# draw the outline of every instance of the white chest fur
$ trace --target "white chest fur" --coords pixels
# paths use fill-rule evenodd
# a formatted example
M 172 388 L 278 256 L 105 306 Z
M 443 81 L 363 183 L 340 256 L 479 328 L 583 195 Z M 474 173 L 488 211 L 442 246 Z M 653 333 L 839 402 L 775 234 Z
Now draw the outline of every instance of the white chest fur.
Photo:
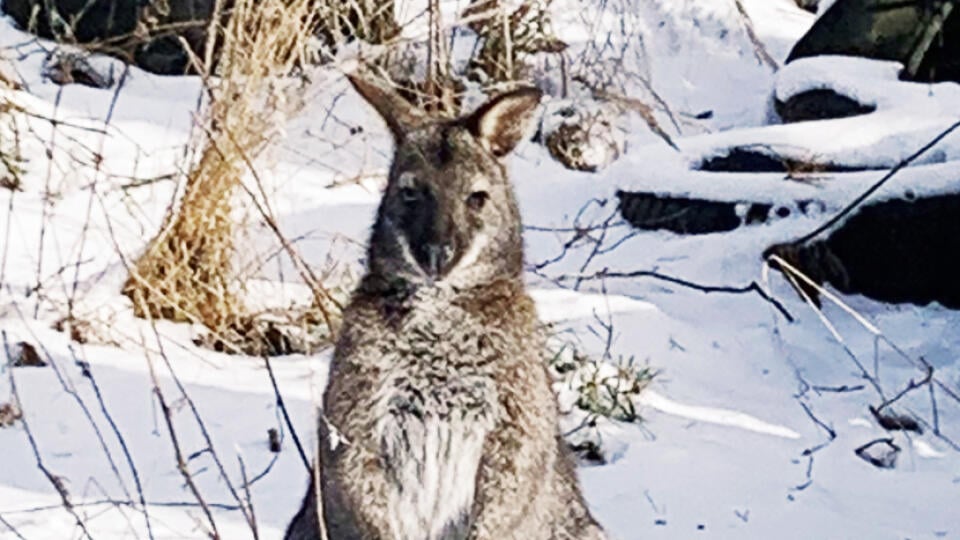
M 481 352 L 479 342 L 488 332 L 451 306 L 438 305 L 428 301 L 420 304 L 401 330 L 404 344 L 396 343 L 383 358 L 385 371 L 378 390 L 376 435 L 388 485 L 387 504 L 393 537 L 398 540 L 454 540 L 466 537 L 484 442 L 495 421 L 498 407 L 489 354 Z
M 429 418 L 420 423 L 411 417 L 410 421 L 385 422 L 381 433 L 382 449 L 387 457 L 388 473 L 391 479 L 387 502 L 393 537 L 398 540 L 451 540 L 465 538 L 469 524 L 469 514 L 474 499 L 477 470 L 480 462 L 486 430 L 481 424 Z

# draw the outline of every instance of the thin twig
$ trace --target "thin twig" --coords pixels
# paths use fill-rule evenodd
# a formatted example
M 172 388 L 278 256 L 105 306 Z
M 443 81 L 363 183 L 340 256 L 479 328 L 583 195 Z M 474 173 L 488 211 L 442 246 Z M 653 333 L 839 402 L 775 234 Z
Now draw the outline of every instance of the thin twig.
M 770 296 L 756 281 L 744 286 L 720 286 L 706 285 L 654 271 L 641 270 L 626 272 L 619 272 L 611 271 L 606 268 L 592 274 L 577 274 L 563 275 L 551 278 L 555 282 L 561 283 L 567 281 L 592 281 L 608 279 L 620 279 L 651 278 L 707 293 L 746 294 L 756 294 L 771 305 L 789 322 L 793 322 L 794 318 L 780 301 Z
M 0 514 L 0 523 L 8 529 L 11 533 L 15 535 L 18 540 L 27 540 L 17 529 L 15 526 L 8 521 Z
M 54 161 L 52 158 L 56 146 L 57 132 L 57 125 L 53 123 L 49 143 L 45 150 L 51 158 L 48 161 L 45 174 L 45 181 L 41 221 L 37 252 L 36 278 L 37 278 L 36 287 L 38 291 L 43 286 L 40 282 L 43 269 L 44 249 L 46 237 L 47 225 L 50 209 L 52 205 L 51 179 L 53 174 Z M 58 114 L 63 91 L 62 87 L 57 90 L 53 111 L 54 115 Z M 35 319 L 39 316 L 40 302 L 39 296 L 34 306 L 33 318 Z
M 249 513 L 251 522 L 250 523 L 251 530 L 254 540 L 259 540 L 259 535 L 251 492 L 246 470 L 246 466 L 242 454 L 238 448 L 237 457 L 242 480 L 242 488 L 244 493 L 245 503 Z
M 757 34 L 754 28 L 753 23 L 751 18 L 742 4 L 741 0 L 734 0 L 735 6 L 743 21 L 746 33 L 754 48 L 757 59 L 764 63 L 774 71 L 780 69 L 778 64 L 769 53 L 762 41 Z
M 310 462 L 294 427 L 279 389 L 277 383 L 269 356 L 264 355 L 263 358 L 271 383 L 276 399 L 276 403 L 282 414 L 285 422 L 304 465 L 308 472 L 311 471 Z
M 125 496 L 129 498 L 130 494 L 102 432 L 85 401 L 70 381 L 66 378 L 57 361 L 46 347 L 43 340 L 39 338 L 28 325 L 27 327 L 33 341 L 37 344 L 42 352 L 48 364 L 52 369 L 63 391 L 75 401 L 94 433 L 112 472 Z M 22 320 L 24 316 L 18 304 L 14 303 L 12 307 Z
M 145 352 L 154 393 L 160 406 L 167 428 L 177 463 L 177 468 L 183 478 L 186 485 L 200 506 L 208 521 L 214 539 L 219 539 L 220 537 L 216 524 L 209 506 L 206 502 L 193 479 L 183 455 L 177 434 L 173 424 L 171 410 L 164 397 L 149 352 Z M 161 355 L 165 354 L 161 350 Z
M 153 330 L 161 358 L 166 366 L 171 378 L 191 412 L 203 438 L 220 476 L 234 500 L 240 505 L 241 511 L 249 526 L 253 527 L 254 523 L 252 518 L 243 505 L 243 501 L 226 472 L 225 468 L 217 453 L 212 439 L 204 421 L 198 410 L 194 401 L 173 368 L 172 363 L 166 353 L 154 319 L 149 319 Z M 150 361 L 151 375 L 153 366 Z M 154 389 L 159 391 L 159 385 Z
M 140 510 L 136 507 L 138 503 L 132 500 L 124 500 L 108 498 L 73 503 L 75 508 L 79 508 L 103 506 L 118 506 L 129 507 L 135 510 Z M 149 503 L 151 507 L 174 508 L 199 508 L 201 503 L 189 501 L 153 501 Z M 25 514 L 42 512 L 57 509 L 62 505 L 41 505 L 13 510 L 4 510 L 7 515 Z M 227 511 L 239 511 L 240 507 L 234 504 L 220 503 L 207 503 L 210 508 Z
M 836 431 L 822 421 L 814 414 L 812 410 L 803 400 L 801 396 L 797 396 L 797 400 L 807 415 L 814 423 L 817 426 L 826 432 L 828 439 L 803 451 L 802 456 L 808 457 L 807 467 L 805 472 L 806 480 L 801 484 L 794 487 L 794 491 L 801 491 L 810 486 L 813 482 L 813 473 L 814 457 L 816 453 L 832 444 L 837 437 Z
M 38 445 L 27 420 L 27 415 L 24 410 L 23 403 L 19 394 L 13 369 L 8 369 L 8 373 L 12 397 L 18 408 L 25 413 L 20 419 L 27 437 L 38 468 L 48 480 L 61 499 L 61 505 L 74 519 L 76 524 L 86 538 L 93 540 L 84 521 L 77 512 L 70 499 L 69 494 L 65 486 L 63 478 L 53 474 L 45 465 L 41 456 Z M 8 365 L 12 365 L 12 356 L 6 331 L 2 331 L 2 339 Z
M 918 382 L 911 378 L 905 388 L 892 397 L 883 401 L 876 409 L 879 411 L 889 407 L 912 391 L 927 385 L 930 384 L 933 377 L 934 369 L 931 367 L 926 373 L 923 379 Z
M 81 362 L 71 345 L 69 349 L 76 363 L 82 366 L 83 374 L 90 382 L 102 412 L 117 439 L 131 472 L 143 514 L 148 535 L 151 540 L 154 538 L 148 508 L 138 470 L 133 460 L 131 453 L 124 437 L 106 406 L 105 401 L 88 362 Z
M 848 205 L 824 223 L 792 243 L 796 245 L 806 244 L 831 228 L 859 206 L 888 181 L 894 177 L 902 170 L 918 159 L 949 135 L 960 127 L 960 120 L 958 120 L 918 150 L 897 164 L 875 183 L 859 195 Z
M 264 185 L 256 167 L 243 147 L 238 143 L 229 129 L 225 129 L 226 134 L 234 145 L 251 174 L 254 178 L 264 200 L 264 204 L 260 203 L 256 196 L 242 181 L 238 182 L 243 190 L 247 193 L 261 217 L 281 243 L 281 245 L 294 263 L 303 280 L 309 285 L 315 297 L 315 302 L 329 330 L 333 334 L 336 328 L 333 324 L 333 318 L 325 304 L 324 300 L 331 302 L 338 310 L 343 307 L 323 285 L 321 280 L 315 275 L 310 267 L 303 260 L 289 241 L 280 230 L 266 201 L 267 199 Z M 216 143 L 216 140 L 205 126 L 201 126 L 207 133 L 216 148 L 222 155 L 226 156 Z

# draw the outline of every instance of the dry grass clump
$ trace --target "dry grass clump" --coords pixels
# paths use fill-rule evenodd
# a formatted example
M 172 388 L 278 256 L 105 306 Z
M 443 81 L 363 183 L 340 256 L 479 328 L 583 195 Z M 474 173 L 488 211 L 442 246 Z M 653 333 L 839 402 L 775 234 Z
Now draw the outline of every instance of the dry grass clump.
M 290 76 L 297 66 L 305 64 L 317 0 L 236 0 L 225 28 L 219 28 L 217 39 L 222 42 L 216 72 L 206 77 L 209 101 L 198 143 L 200 157 L 187 175 L 184 193 L 177 210 L 169 215 L 163 228 L 132 268 L 122 291 L 131 298 L 138 316 L 202 323 L 216 334 L 243 331 L 249 325 L 240 298 L 240 287 L 231 274 L 234 247 L 233 199 L 241 180 L 256 158 L 279 136 L 281 124 L 298 106 L 289 102 L 287 90 L 295 83 Z M 205 60 L 196 59 L 198 71 L 209 73 L 212 60 L 209 53 Z
M 319 33 L 331 48 L 343 40 L 359 39 L 372 44 L 381 44 L 390 41 L 399 34 L 400 28 L 394 16 L 394 0 L 317 0 L 317 17 Z
M 521 80 L 525 75 L 524 56 L 545 52 L 550 53 L 560 53 L 568 46 L 553 34 L 550 24 L 548 9 L 553 0 L 526 0 L 515 7 L 513 1 L 507 5 L 500 0 L 473 0 L 463 14 L 469 27 L 481 37 L 481 46 L 477 48 L 469 62 L 470 75 L 480 79 L 482 83 L 493 84 Z
M 6 59 L 0 57 L 0 188 L 15 190 L 21 189 L 22 161 L 19 150 L 19 132 L 14 114 L 19 108 L 8 98 L 8 93 L 19 87 L 12 75 L 5 71 Z

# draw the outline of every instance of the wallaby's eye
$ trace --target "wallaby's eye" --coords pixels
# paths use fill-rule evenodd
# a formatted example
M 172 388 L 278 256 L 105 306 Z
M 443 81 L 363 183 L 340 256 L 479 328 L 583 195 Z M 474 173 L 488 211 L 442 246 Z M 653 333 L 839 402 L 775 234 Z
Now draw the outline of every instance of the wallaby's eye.
M 470 194 L 466 200 L 466 204 L 471 210 L 478 211 L 483 208 L 489 198 L 489 193 L 485 191 L 477 191 Z

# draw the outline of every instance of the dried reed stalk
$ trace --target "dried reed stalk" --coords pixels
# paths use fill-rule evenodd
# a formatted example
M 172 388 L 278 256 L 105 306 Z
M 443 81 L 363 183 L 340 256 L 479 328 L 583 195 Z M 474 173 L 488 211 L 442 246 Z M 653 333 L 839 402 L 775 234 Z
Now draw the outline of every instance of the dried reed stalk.
M 169 214 L 164 226 L 137 261 L 122 290 L 132 300 L 137 316 L 199 322 L 217 333 L 236 326 L 243 312 L 236 284 L 231 275 L 234 248 L 233 197 L 249 163 L 264 152 L 278 133 L 282 123 L 297 106 L 287 101 L 285 90 L 290 83 L 290 73 L 305 61 L 318 0 L 236 0 L 226 15 L 214 14 L 211 32 L 216 32 L 220 46 L 215 72 L 211 74 L 209 54 L 204 66 L 196 66 L 205 76 L 209 99 L 196 144 L 203 149 L 199 159 L 188 174 L 184 194 L 177 209 Z

